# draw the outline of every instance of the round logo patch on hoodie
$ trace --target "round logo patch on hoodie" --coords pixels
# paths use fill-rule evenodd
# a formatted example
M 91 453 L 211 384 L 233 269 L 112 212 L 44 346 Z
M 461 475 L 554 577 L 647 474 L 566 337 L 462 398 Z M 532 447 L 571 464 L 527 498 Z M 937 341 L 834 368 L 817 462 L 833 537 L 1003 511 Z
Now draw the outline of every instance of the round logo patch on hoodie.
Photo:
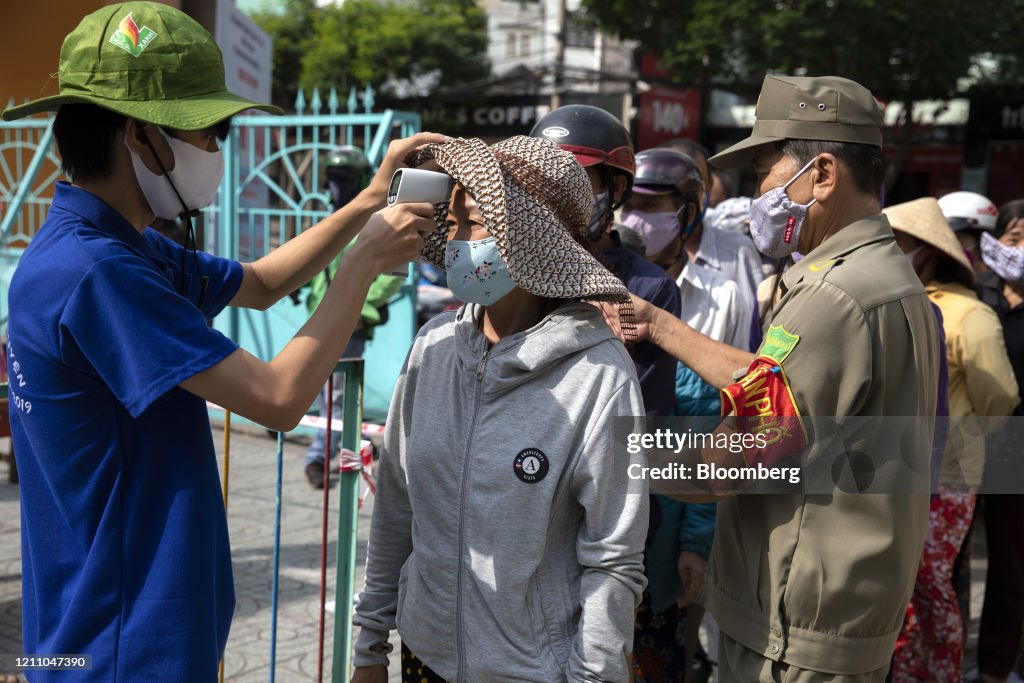
M 544 453 L 538 449 L 534 448 L 527 448 L 522 451 L 515 457 L 514 464 L 514 471 L 517 477 L 525 483 L 535 483 L 541 481 L 547 474 L 549 467 L 548 459 Z

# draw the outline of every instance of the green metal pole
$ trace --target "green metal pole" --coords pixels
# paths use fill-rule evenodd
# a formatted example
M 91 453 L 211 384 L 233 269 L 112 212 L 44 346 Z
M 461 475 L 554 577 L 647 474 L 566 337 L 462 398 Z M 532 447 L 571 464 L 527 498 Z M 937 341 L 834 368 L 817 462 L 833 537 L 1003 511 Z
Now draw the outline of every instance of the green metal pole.
M 341 471 L 339 489 L 339 511 L 336 573 L 334 634 L 332 664 L 332 682 L 344 683 L 349 677 L 352 642 L 352 599 L 355 589 L 356 553 L 359 485 L 362 474 L 359 470 Z M 340 361 L 335 371 L 344 372 L 344 399 L 341 447 L 359 455 L 361 440 L 363 370 L 363 359 Z

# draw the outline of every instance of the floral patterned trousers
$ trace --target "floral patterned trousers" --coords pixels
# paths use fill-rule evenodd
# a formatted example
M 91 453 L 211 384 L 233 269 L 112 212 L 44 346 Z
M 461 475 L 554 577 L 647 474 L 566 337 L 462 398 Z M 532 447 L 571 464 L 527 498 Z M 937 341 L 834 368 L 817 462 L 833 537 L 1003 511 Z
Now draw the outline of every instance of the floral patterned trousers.
M 960 488 L 940 486 L 938 495 L 931 504 L 928 530 L 914 590 L 896 646 L 892 675 L 893 683 L 924 681 L 931 683 L 958 683 L 962 680 L 963 628 L 953 577 L 953 565 L 970 526 L 975 505 L 975 495 Z

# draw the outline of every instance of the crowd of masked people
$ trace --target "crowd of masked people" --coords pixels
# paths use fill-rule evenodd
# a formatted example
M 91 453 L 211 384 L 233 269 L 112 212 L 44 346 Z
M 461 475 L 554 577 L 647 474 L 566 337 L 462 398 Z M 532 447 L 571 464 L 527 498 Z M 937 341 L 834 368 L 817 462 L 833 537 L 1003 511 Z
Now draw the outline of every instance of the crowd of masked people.
M 937 334 L 936 415 L 954 418 L 936 432 L 936 479 L 913 587 L 887 666 L 886 680 L 960 682 L 969 669 L 972 681 L 1007 681 L 1017 660 L 1024 621 L 1024 498 L 1021 494 L 978 496 L 988 448 L 1014 448 L 959 427 L 955 418 L 1024 416 L 1021 399 L 1024 382 L 1024 198 L 998 207 L 979 193 L 960 191 L 887 206 L 882 209 L 897 245 L 928 295 Z M 796 249 L 779 250 L 751 239 L 751 221 L 758 199 L 732 195 L 730 178 L 709 166 L 709 152 L 695 140 L 675 139 L 652 149 L 635 150 L 625 127 L 607 111 L 585 105 L 568 105 L 552 111 L 537 123 L 530 135 L 549 139 L 573 154 L 590 178 L 595 193 L 591 220 L 579 241 L 625 284 L 630 293 L 680 320 L 704 336 L 731 347 L 758 352 L 787 288 L 786 273 L 804 258 Z M 686 502 L 653 494 L 643 564 L 647 584 L 636 612 L 630 674 L 636 682 L 705 681 L 718 678 L 719 634 L 716 620 L 698 604 L 707 563 L 716 539 L 716 502 Z M 631 350 L 647 416 L 718 416 L 723 414 L 720 388 L 649 338 Z M 976 663 L 963 661 L 969 617 L 970 549 L 974 529 L 983 527 L 987 539 L 988 565 Z M 844 676 L 840 668 L 802 678 L 761 678 L 757 680 L 877 680 L 871 677 Z M 403 648 L 402 669 L 412 662 L 423 673 L 424 663 Z M 986 430 L 998 431 L 1000 420 L 988 420 Z M 828 268 L 843 255 L 826 254 Z M 718 679 L 732 681 L 738 669 Z M 784 188 L 811 167 L 809 162 Z
M 19 459 L 22 548 L 22 646 L 26 656 L 89 654 L 89 671 L 33 672 L 29 680 L 214 681 L 236 608 L 229 536 L 206 402 L 275 430 L 293 430 L 343 353 L 359 354 L 396 283 L 376 278 L 419 257 L 441 272 L 462 306 L 433 317 L 418 331 L 399 375 L 382 439 L 363 586 L 355 606 L 354 683 L 386 683 L 397 630 L 403 683 L 693 681 L 800 683 L 959 682 L 963 676 L 970 538 L 973 522 L 984 519 L 988 572 L 974 679 L 1007 681 L 1018 657 L 1024 611 L 1024 523 L 1018 474 L 1022 437 L 1006 424 L 1021 416 L 1024 290 L 1024 203 L 994 204 L 963 191 L 884 205 L 883 107 L 864 86 L 839 76 L 765 76 L 750 136 L 712 156 L 690 139 L 637 151 L 621 122 L 599 109 L 571 105 L 548 113 L 531 132 L 494 143 L 424 132 L 392 142 L 367 187 L 327 179 L 338 210 L 251 264 L 182 247 L 148 228 L 156 217 L 185 220 L 212 202 L 227 165 L 220 149 L 234 115 L 252 107 L 284 113 L 227 91 L 214 37 L 184 13 L 159 2 L 109 5 L 84 17 L 60 51 L 59 94 L 5 109 L 5 121 L 54 110 L 53 133 L 67 181 L 57 182 L 47 218 L 21 257 L 9 287 L 8 346 L 12 440 Z M 265 310 L 321 272 L 309 321 L 269 363 L 254 357 L 208 324 L 227 306 Z M 632 473 L 658 470 L 666 451 L 629 447 L 645 414 L 650 424 L 671 416 L 706 419 L 712 437 L 682 455 L 725 474 L 683 493 Z M 743 472 L 774 472 L 792 462 L 840 467 L 827 485 L 755 492 Z M 388 205 L 393 176 L 400 170 L 446 191 Z M 849 487 L 847 479 L 897 470 L 927 481 L 921 488 Z M 730 198 L 729 179 L 709 168 L 754 171 L 751 199 Z M 340 152 L 327 166 L 355 177 L 368 170 L 363 158 Z M 897 441 L 877 426 L 888 417 L 909 418 Z M 826 459 L 829 443 L 839 446 L 843 459 Z

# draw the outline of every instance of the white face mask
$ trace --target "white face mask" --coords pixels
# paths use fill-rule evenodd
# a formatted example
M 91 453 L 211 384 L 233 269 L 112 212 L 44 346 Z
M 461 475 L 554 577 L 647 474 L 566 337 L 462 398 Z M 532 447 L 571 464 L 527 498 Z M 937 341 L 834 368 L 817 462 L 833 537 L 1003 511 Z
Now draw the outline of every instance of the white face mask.
M 982 232 L 981 239 L 982 256 L 984 263 L 1003 280 L 1012 284 L 1024 283 L 1024 246 L 1012 247 L 1002 243 L 987 232 Z
M 165 175 L 155 174 L 144 164 L 140 156 L 124 143 L 129 150 L 139 186 L 156 217 L 172 220 L 184 213 L 188 213 L 205 207 L 212 203 L 224 174 L 224 162 L 221 150 L 210 152 L 200 149 L 189 143 L 169 136 L 157 126 L 152 126 L 168 143 L 174 156 L 174 168 Z

